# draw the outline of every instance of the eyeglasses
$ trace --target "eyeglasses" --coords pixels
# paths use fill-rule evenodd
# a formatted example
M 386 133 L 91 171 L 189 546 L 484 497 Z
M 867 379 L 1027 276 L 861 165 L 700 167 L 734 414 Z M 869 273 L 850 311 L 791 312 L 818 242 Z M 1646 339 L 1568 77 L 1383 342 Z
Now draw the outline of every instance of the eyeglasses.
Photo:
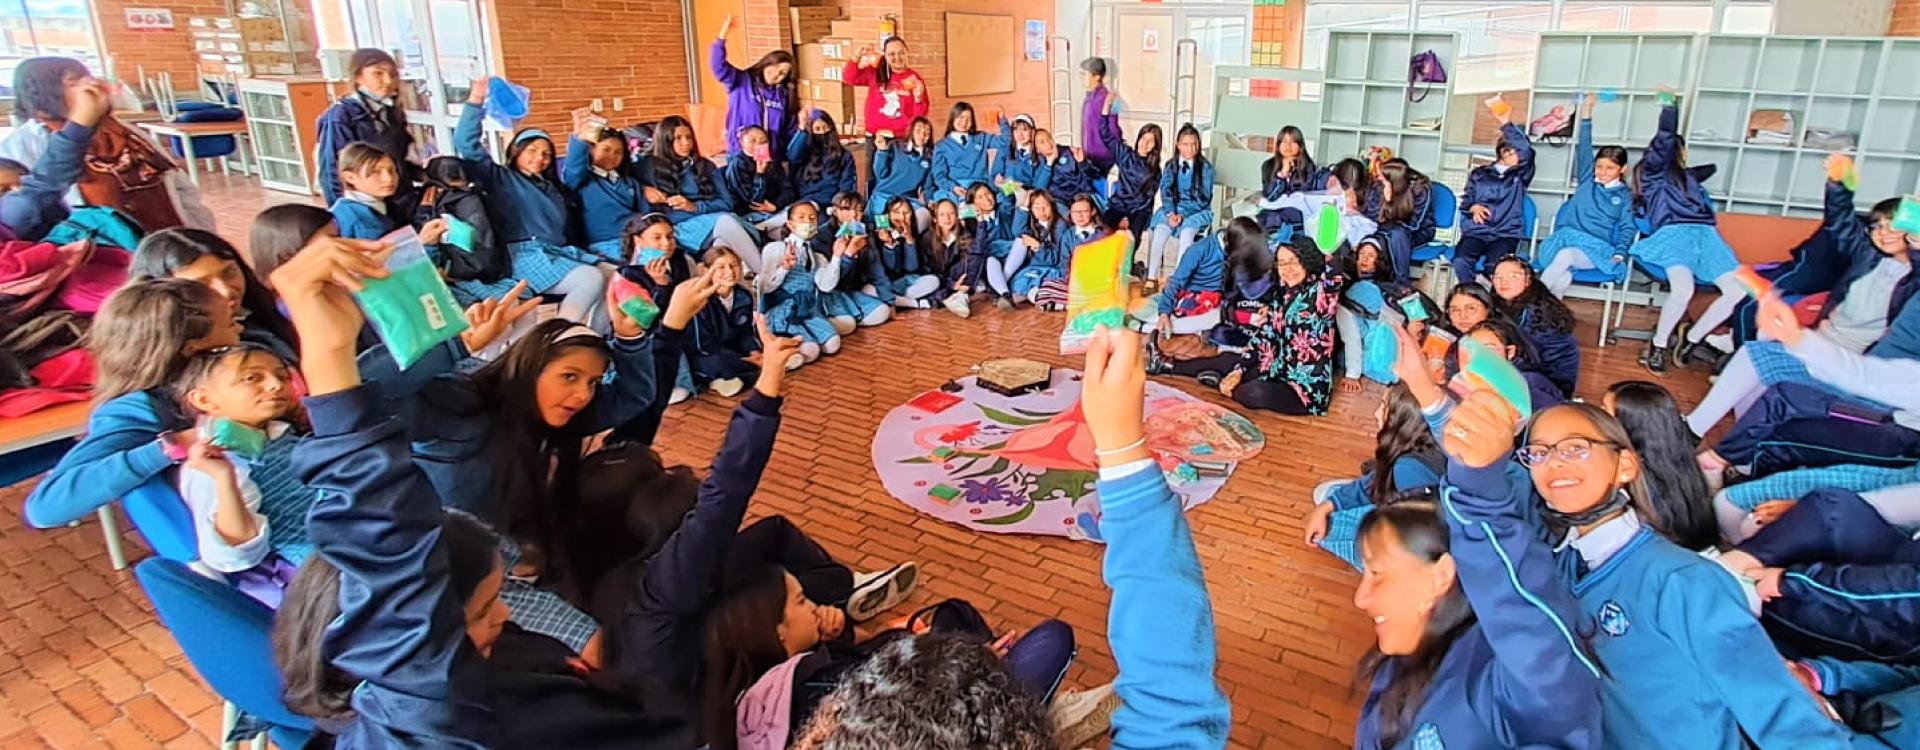
M 1569 437 L 1551 445 L 1540 443 L 1529 443 L 1515 450 L 1515 458 L 1525 466 L 1536 467 L 1544 465 L 1556 456 L 1565 462 L 1578 463 L 1588 460 L 1594 447 L 1620 448 L 1620 444 L 1616 442 L 1595 440 L 1583 437 Z
M 1880 222 L 1870 225 L 1870 231 L 1874 233 L 1893 234 L 1904 234 L 1905 232 L 1897 228 L 1890 222 Z
M 1297 268 L 1302 267 L 1302 264 L 1296 260 L 1275 260 L 1274 264 L 1275 268 Z

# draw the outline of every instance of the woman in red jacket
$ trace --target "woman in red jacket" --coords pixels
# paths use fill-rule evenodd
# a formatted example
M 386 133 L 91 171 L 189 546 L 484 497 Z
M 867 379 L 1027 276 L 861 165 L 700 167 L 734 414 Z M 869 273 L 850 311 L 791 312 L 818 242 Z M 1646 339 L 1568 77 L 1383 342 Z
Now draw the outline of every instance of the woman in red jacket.
M 931 100 L 923 78 L 907 65 L 907 44 L 895 35 L 883 41 L 881 54 L 868 47 L 863 48 L 846 65 L 842 76 L 848 85 L 868 87 L 862 123 L 869 134 L 887 131 L 899 136 L 910 132 L 913 119 L 928 115 Z

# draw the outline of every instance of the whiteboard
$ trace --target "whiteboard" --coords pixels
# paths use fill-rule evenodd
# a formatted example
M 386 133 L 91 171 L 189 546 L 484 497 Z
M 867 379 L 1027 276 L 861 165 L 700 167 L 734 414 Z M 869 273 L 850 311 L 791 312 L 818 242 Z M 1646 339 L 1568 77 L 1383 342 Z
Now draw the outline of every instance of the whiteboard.
M 949 97 L 1009 93 L 1015 90 L 1015 66 L 1018 55 L 1015 22 L 1011 15 L 991 15 L 949 12 L 945 14 L 946 28 L 946 83 Z

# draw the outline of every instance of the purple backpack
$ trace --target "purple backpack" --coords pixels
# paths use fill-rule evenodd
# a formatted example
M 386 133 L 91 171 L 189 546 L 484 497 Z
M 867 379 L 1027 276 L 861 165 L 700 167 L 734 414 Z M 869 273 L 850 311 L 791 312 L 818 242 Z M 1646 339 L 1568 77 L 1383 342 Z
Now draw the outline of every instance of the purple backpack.
M 1432 89 L 1427 87 L 1422 87 L 1421 84 L 1445 84 L 1448 80 L 1447 73 L 1437 53 L 1431 49 L 1413 55 L 1410 61 L 1408 80 L 1408 101 L 1416 103 L 1423 101 Z

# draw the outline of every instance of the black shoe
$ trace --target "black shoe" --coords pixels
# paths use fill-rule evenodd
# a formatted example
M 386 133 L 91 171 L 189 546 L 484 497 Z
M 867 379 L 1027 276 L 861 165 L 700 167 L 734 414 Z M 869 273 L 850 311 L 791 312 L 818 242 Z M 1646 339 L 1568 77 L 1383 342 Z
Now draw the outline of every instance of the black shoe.
M 1209 370 L 1201 372 L 1196 376 L 1196 380 L 1204 386 L 1210 389 L 1218 389 L 1220 383 L 1224 377 L 1223 373 Z
M 1131 274 L 1134 278 L 1144 280 L 1148 278 L 1147 269 L 1143 262 L 1135 261 L 1131 267 Z
M 1693 322 L 1689 319 L 1683 319 L 1676 327 L 1669 338 L 1672 348 L 1672 362 L 1684 367 L 1693 349 L 1698 346 L 1698 342 L 1691 342 L 1688 338 Z
M 1145 370 L 1147 374 L 1152 375 L 1170 374 L 1172 370 L 1172 363 L 1163 356 L 1158 349 L 1158 336 L 1149 336 L 1145 348 Z
M 1643 364 L 1648 371 L 1656 375 L 1663 375 L 1668 371 L 1669 351 L 1668 347 L 1651 347 Z
M 1676 351 L 1676 359 L 1683 365 L 1703 364 L 1714 372 L 1719 372 L 1720 364 L 1728 355 L 1709 343 L 1702 341 L 1687 346 L 1684 355 Z

